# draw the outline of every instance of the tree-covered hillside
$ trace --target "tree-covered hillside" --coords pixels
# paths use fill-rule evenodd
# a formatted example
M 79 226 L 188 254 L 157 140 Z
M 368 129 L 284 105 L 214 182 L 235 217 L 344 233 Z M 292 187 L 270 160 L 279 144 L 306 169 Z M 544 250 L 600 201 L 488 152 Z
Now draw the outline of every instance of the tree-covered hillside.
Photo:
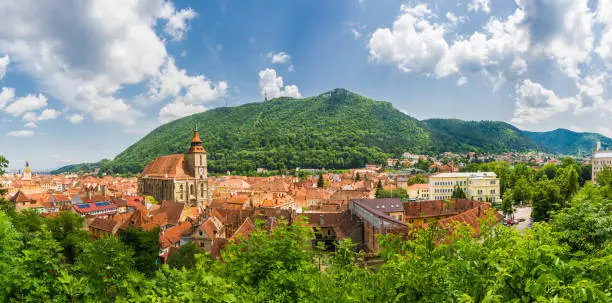
M 59 169 L 53 173 L 73 171 L 80 168 L 100 167 L 103 172 L 118 173 L 136 173 L 141 171 L 147 163 L 162 155 L 187 152 L 192 129 L 197 125 L 209 155 L 209 171 L 220 173 L 229 170 L 240 173 L 253 172 L 259 167 L 275 169 L 302 167 L 315 168 L 348 168 L 361 167 L 367 163 L 383 163 L 386 158 L 399 156 L 404 152 L 422 153 L 463 152 L 473 151 L 487 153 L 540 150 L 563 154 L 583 154 L 589 151 L 598 138 L 612 147 L 612 140 L 596 134 L 580 134 L 565 130 L 543 133 L 524 132 L 505 122 L 485 121 L 464 121 L 452 119 L 434 119 L 419 121 L 398 111 L 391 103 L 369 99 L 343 89 L 337 89 L 317 96 L 301 99 L 279 98 L 264 102 L 246 104 L 241 106 L 215 109 L 176 120 L 159 127 L 121 153 L 113 160 Z
M 227 170 L 242 172 L 255 170 L 258 166 L 273 169 L 300 167 L 336 168 L 359 167 L 371 162 L 382 163 L 389 155 L 397 155 L 405 151 L 422 153 L 432 149 L 428 131 L 422 123 L 398 111 L 388 102 L 375 101 L 342 89 L 338 89 L 321 95 L 303 99 L 279 98 L 261 103 L 253 103 L 235 107 L 215 109 L 180 119 L 159 127 L 117 156 L 106 168 L 114 172 L 140 171 L 146 163 L 161 155 L 186 152 L 192 135 L 191 130 L 197 125 L 209 157 L 209 171 L 220 172 Z
M 495 121 L 464 121 L 456 119 L 431 119 L 422 121 L 430 127 L 432 138 L 435 142 L 440 142 L 436 146 L 440 146 L 449 151 L 468 151 L 489 152 L 498 153 L 510 150 L 517 151 L 536 150 L 541 148 L 527 137 L 523 135 L 521 131 L 508 123 Z
M 595 141 L 601 141 L 603 146 L 612 148 L 612 139 L 595 133 L 581 133 L 575 132 L 565 129 L 556 129 L 556 130 L 545 132 L 535 132 L 523 131 L 524 134 L 547 151 L 553 153 L 571 155 L 590 155 L 595 147 Z

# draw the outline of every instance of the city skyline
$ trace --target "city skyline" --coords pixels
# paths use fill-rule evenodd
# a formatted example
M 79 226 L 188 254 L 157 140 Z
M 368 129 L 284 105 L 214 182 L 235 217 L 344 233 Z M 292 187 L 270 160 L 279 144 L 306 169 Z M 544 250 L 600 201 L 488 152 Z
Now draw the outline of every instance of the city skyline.
M 22 1 L 0 5 L 0 141 L 0 152 L 10 160 L 10 169 L 21 169 L 27 159 L 34 169 L 55 168 L 69 163 L 90 162 L 111 158 L 159 125 L 173 119 L 220 106 L 234 106 L 280 96 L 310 96 L 341 87 L 374 99 L 392 102 L 396 108 L 418 119 L 439 117 L 472 120 L 498 120 L 511 123 L 522 129 L 540 131 L 560 128 L 599 133 L 611 137 L 612 102 L 608 90 L 612 60 L 612 16 L 609 1 L 509 1 L 502 3 L 485 0 L 453 1 L 374 1 L 368 0 L 235 3 L 227 1 L 130 1 L 115 5 L 110 0 L 77 5 L 72 1 L 56 0 L 40 3 Z M 34 5 L 45 6 L 35 11 L 27 9 Z

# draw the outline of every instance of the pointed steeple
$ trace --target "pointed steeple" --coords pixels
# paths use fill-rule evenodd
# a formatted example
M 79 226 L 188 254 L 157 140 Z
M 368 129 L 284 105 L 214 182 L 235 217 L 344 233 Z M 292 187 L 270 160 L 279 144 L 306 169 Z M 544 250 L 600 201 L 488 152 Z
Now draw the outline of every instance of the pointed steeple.
M 196 125 L 193 132 L 193 136 L 191 141 L 191 145 L 188 151 L 188 153 L 205 153 L 205 151 L 202 145 L 202 141 L 200 138 L 198 130 Z

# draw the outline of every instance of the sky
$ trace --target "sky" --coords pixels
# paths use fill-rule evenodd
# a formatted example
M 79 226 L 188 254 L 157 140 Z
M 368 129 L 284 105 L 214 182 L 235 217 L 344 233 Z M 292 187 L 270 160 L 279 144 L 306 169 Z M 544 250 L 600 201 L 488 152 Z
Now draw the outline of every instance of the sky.
M 34 169 L 49 169 L 72 163 L 91 162 L 113 157 L 155 128 L 171 120 L 220 106 L 234 106 L 280 96 L 303 97 L 317 95 L 335 88 L 345 88 L 373 99 L 389 101 L 401 111 L 418 119 L 439 118 L 506 121 L 522 129 L 544 131 L 559 128 L 600 133 L 612 137 L 612 96 L 608 90 L 612 82 L 612 0 L 441 0 L 435 1 L 345 0 L 239 1 L 233 0 L 182 1 L 146 0 L 0 0 L 0 155 L 6 156 L 12 169 L 22 168 L 27 159 Z

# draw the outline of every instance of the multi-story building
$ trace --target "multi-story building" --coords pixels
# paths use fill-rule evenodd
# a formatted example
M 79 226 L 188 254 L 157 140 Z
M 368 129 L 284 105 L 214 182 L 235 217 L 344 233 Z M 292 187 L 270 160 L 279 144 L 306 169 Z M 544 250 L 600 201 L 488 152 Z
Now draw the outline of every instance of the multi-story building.
M 456 187 L 460 188 L 465 192 L 468 199 L 490 202 L 500 202 L 500 192 L 499 181 L 495 173 L 491 172 L 467 172 L 465 173 L 443 173 L 430 176 L 430 187 L 429 200 L 441 200 L 450 199 Z
M 149 195 L 160 201 L 164 200 L 175 201 L 198 206 L 204 206 L 208 204 L 209 198 L 207 167 L 207 154 L 202 145 L 202 141 L 199 136 L 198 130 L 194 129 L 191 145 L 186 155 L 181 154 L 177 154 L 158 157 L 156 160 L 146 166 L 143 172 L 138 179 L 138 192 L 143 195 Z
M 592 180 L 596 183 L 597 178 L 597 174 L 602 171 L 606 167 L 612 167 L 612 150 L 603 150 L 601 146 L 601 142 L 597 141 L 596 148 L 592 154 Z

